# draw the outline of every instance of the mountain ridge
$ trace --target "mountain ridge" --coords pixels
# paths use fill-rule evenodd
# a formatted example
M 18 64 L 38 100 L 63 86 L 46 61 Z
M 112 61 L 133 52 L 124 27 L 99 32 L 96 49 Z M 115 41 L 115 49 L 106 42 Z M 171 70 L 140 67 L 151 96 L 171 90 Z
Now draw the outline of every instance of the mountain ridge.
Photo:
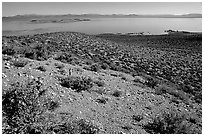
M 80 17 L 91 17 L 89 18 L 96 17 L 113 17 L 124 18 L 128 17 L 141 18 L 145 18 L 143 17 L 150 18 L 202 18 L 202 14 L 196 13 L 190 13 L 188 14 L 175 15 L 173 14 L 63 14 L 49 15 L 33 14 L 16 15 L 12 16 L 4 16 L 1 18 L 14 18 L 18 17 L 16 18 L 25 17 L 35 17 L 50 16 L 48 17 L 52 16 L 56 16 L 61 17 L 59 16 L 75 17 L 73 16 Z

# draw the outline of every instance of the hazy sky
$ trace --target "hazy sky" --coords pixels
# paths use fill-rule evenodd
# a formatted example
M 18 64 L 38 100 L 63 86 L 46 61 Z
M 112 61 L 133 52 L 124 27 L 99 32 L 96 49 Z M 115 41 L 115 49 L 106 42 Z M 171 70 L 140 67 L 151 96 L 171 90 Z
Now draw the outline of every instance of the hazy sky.
M 126 3 L 122 2 L 113 3 L 107 2 L 102 3 L 96 2 L 97 3 L 91 2 L 84 2 L 86 3 L 80 2 L 75 3 L 67 2 L 68 3 L 61 2 L 55 3 L 38 2 L 34 3 L 28 2 L 17 2 L 19 3 L 11 2 L 3 2 L 2 7 L 2 11 L 3 16 L 9 16 L 25 14 L 84 14 L 88 13 L 107 14 L 175 14 L 196 13 L 202 13 L 202 3 L 200 2 L 184 2 L 186 3 L 178 2 L 169 3 L 163 2 L 164 3 L 152 2 L 153 3 L 147 2 L 137 2 L 133 3 L 127 2 Z

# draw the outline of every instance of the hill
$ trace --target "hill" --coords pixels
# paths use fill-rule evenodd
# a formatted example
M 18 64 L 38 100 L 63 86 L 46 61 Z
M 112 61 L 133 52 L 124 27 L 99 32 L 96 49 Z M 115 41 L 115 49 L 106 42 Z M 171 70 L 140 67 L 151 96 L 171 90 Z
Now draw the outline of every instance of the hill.
M 29 14 L 27 15 L 20 15 L 12 16 L 2 17 L 2 21 L 4 22 L 9 21 L 24 21 L 41 20 L 58 21 L 60 22 L 60 20 L 70 21 L 70 19 L 89 19 L 87 20 L 94 18 L 202 18 L 202 14 L 188 14 L 176 15 L 168 14 L 150 15 L 130 14 L 95 14 L 74 14 L 56 15 L 41 15 L 33 14 Z M 34 23 L 33 21 L 32 23 Z
M 99 133 L 103 134 L 140 133 L 144 134 L 149 133 L 201 133 L 202 123 L 201 70 L 201 54 L 200 50 L 202 41 L 200 35 L 193 35 L 180 37 L 172 36 L 134 36 L 107 34 L 94 36 L 81 33 L 67 32 L 57 32 L 23 36 L 2 36 L 2 88 L 3 95 L 2 97 L 3 133 L 53 133 L 58 134 L 69 133 Z

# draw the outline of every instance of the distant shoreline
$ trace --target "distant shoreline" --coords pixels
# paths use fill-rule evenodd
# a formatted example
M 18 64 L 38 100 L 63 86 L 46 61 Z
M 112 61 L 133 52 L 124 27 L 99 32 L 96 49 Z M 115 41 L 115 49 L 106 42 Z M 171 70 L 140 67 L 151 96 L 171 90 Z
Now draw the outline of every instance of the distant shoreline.
M 87 34 L 89 35 L 117 35 L 134 36 L 146 36 L 151 35 L 149 36 L 162 35 L 201 35 L 202 33 L 203 32 L 198 32 L 182 31 L 174 31 L 176 32 L 168 33 L 166 32 L 158 34 L 152 34 L 148 32 L 149 33 L 139 32 L 135 32 L 119 33 L 121 32 L 115 33 L 107 33 L 91 34 Z M 48 29 L 43 29 L 42 27 L 42 29 L 26 30 L 10 30 L 2 31 L 2 36 L 17 36 L 32 35 L 39 34 L 50 33 L 54 33 L 58 32 L 56 33 L 71 32 L 69 31 L 48 31 Z M 75 32 L 78 33 L 82 33 L 84 32 Z M 86 34 L 88 33 L 85 33 Z
M 107 18 L 105 17 L 112 18 L 202 18 L 202 14 L 196 13 L 192 13 L 188 14 L 183 14 L 179 15 L 169 14 L 143 14 L 145 15 L 139 14 L 72 14 L 56 15 L 41 15 L 33 14 L 23 15 L 7 16 L 3 16 L 2 19 L 11 18 L 25 18 L 34 17 L 34 18 L 38 17 L 42 18 L 40 17 L 68 17 L 72 18 L 74 17 L 91 18 Z
M 88 21 L 92 21 L 89 19 L 85 18 L 81 19 L 79 18 L 76 18 L 72 19 L 33 19 L 28 22 L 34 24 L 50 23 L 66 23 L 77 22 Z

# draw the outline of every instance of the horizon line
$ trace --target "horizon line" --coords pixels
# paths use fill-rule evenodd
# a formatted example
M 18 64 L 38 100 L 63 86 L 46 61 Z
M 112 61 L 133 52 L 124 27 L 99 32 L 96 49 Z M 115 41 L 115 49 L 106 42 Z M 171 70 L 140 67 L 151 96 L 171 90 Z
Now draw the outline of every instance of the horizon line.
M 6 16 L 1 16 L 4 17 L 8 17 L 23 16 L 29 16 L 33 15 L 40 16 L 50 16 L 54 15 L 52 16 L 57 15 L 55 16 L 60 15 L 58 16 L 63 15 L 103 15 L 101 16 L 110 15 L 108 16 L 115 15 L 121 15 L 125 16 L 130 15 L 136 15 L 145 16 L 150 15 L 148 16 L 161 15 L 166 15 L 179 16 L 188 15 L 195 14 L 202 15 L 202 13 L 191 13 L 177 14 L 139 14 L 133 13 L 125 14 L 119 13 L 107 14 L 93 13 L 86 13 L 76 14 L 72 13 L 62 14 L 38 14 L 33 13 L 29 14 L 21 14 Z

